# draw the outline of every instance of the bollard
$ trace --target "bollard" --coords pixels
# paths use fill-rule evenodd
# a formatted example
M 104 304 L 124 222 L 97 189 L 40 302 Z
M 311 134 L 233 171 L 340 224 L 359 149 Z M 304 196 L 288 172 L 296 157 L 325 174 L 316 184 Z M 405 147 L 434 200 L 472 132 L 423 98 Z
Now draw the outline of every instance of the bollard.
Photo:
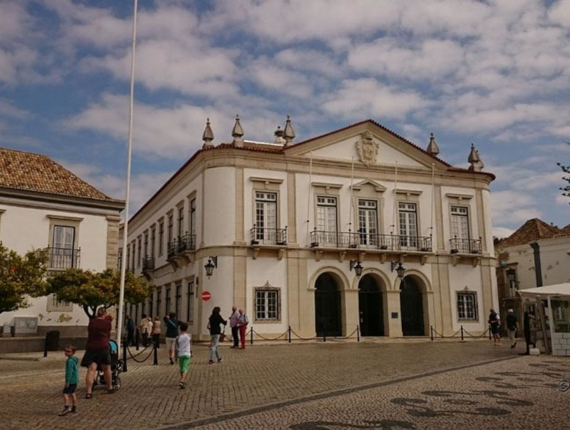
M 326 342 L 326 332 L 327 331 L 323 330 L 323 342 Z
M 135 346 L 137 351 L 139 350 L 139 346 L 140 334 L 138 329 L 136 329 L 135 334 Z
M 156 346 L 157 345 L 153 345 L 153 349 L 154 357 L 153 365 L 158 365 L 158 350 Z
M 492 340 L 491 326 L 489 324 L 488 330 L 489 336 L 489 340 Z
M 434 331 L 433 326 L 430 326 L 430 336 L 432 343 L 434 340 Z
M 357 342 L 360 342 L 360 332 L 358 324 L 356 328 L 357 338 Z
M 46 336 L 44 344 L 44 353 L 43 357 L 46 358 L 48 355 L 48 346 L 47 333 Z
M 288 342 L 291 343 L 291 326 L 289 326 L 288 329 Z
M 125 340 L 122 345 L 123 347 L 123 371 L 126 372 L 127 372 L 128 368 L 127 370 L 127 341 Z
M 250 345 L 253 345 L 253 335 L 254 337 L 253 327 L 251 327 L 250 332 Z
M 464 339 L 464 330 L 463 326 L 459 327 L 461 328 L 461 340 L 463 343 Z

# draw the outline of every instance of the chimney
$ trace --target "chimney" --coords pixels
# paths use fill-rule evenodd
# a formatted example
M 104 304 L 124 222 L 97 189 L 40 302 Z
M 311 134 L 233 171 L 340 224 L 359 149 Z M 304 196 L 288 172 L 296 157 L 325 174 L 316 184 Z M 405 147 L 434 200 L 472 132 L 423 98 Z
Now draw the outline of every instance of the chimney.
M 203 138 L 203 147 L 201 148 L 205 149 L 212 148 L 213 146 L 211 142 L 213 141 L 214 137 L 213 131 L 212 130 L 210 126 L 210 122 L 208 117 L 206 127 L 203 133 L 202 140 Z
M 292 145 L 292 142 L 295 137 L 295 133 L 293 128 L 291 124 L 290 116 L 288 114 L 287 116 L 286 125 L 284 131 L 284 137 L 285 143 L 284 147 L 288 147 Z
M 243 137 L 244 133 L 243 129 L 241 125 L 239 115 L 236 115 L 236 121 L 232 131 L 232 136 L 234 139 L 232 144 L 236 147 L 243 147 L 244 145 Z

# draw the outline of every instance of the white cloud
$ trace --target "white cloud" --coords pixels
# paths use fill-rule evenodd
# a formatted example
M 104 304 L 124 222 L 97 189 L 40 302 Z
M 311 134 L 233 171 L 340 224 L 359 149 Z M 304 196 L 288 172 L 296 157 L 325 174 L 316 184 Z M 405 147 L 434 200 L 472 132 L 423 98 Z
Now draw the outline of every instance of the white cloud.
M 300 98 L 309 98 L 312 94 L 312 87 L 305 75 L 283 67 L 279 67 L 273 64 L 267 59 L 261 59 L 249 65 L 248 72 L 248 77 L 259 85 L 268 90 L 281 93 Z
M 491 194 L 491 202 L 493 223 L 497 225 L 512 224 L 519 224 L 529 219 L 541 217 L 541 211 L 534 207 L 535 201 L 531 195 L 523 192 L 517 191 L 507 190 L 505 191 L 496 191 Z
M 561 194 L 559 195 L 557 195 L 555 200 L 557 205 L 562 206 L 566 206 L 570 204 L 570 197 L 566 196 L 564 196 Z
M 511 235 L 515 230 L 504 227 L 493 227 L 492 233 L 493 237 L 500 238 L 505 238 Z
M 548 17 L 554 22 L 565 27 L 570 27 L 570 0 L 560 0 L 555 2 L 548 12 Z
M 321 105 L 327 113 L 351 119 L 371 117 L 382 118 L 394 118 L 401 119 L 411 112 L 419 110 L 429 105 L 428 101 L 423 99 L 421 95 L 416 91 L 400 89 L 396 87 L 383 85 L 373 79 L 360 79 L 356 80 L 346 80 L 342 82 L 342 87 L 334 93 Z

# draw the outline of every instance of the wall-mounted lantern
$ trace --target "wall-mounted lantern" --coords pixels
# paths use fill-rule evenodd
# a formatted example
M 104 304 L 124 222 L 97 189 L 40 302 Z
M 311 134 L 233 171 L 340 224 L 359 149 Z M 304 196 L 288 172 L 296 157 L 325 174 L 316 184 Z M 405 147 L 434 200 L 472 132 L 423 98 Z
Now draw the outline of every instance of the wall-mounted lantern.
M 405 271 L 406 269 L 402 266 L 401 262 L 395 261 L 396 262 L 391 262 L 391 269 L 392 273 L 395 269 L 396 270 L 398 278 L 402 279 L 404 277 Z
M 362 275 L 363 267 L 359 261 L 357 260 L 351 260 L 350 263 L 350 269 L 352 272 L 353 268 L 356 274 L 358 278 L 359 277 Z
M 204 267 L 206 272 L 207 277 L 210 278 L 213 273 L 215 267 L 216 269 L 217 267 L 217 256 L 210 256 L 207 263 Z

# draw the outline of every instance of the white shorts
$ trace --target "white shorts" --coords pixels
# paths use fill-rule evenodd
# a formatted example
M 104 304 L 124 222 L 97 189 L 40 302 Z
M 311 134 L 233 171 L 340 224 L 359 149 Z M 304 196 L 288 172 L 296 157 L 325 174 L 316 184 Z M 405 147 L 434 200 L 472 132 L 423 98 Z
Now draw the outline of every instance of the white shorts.
M 165 337 L 165 341 L 167 349 L 168 350 L 173 350 L 175 347 L 176 338 Z

